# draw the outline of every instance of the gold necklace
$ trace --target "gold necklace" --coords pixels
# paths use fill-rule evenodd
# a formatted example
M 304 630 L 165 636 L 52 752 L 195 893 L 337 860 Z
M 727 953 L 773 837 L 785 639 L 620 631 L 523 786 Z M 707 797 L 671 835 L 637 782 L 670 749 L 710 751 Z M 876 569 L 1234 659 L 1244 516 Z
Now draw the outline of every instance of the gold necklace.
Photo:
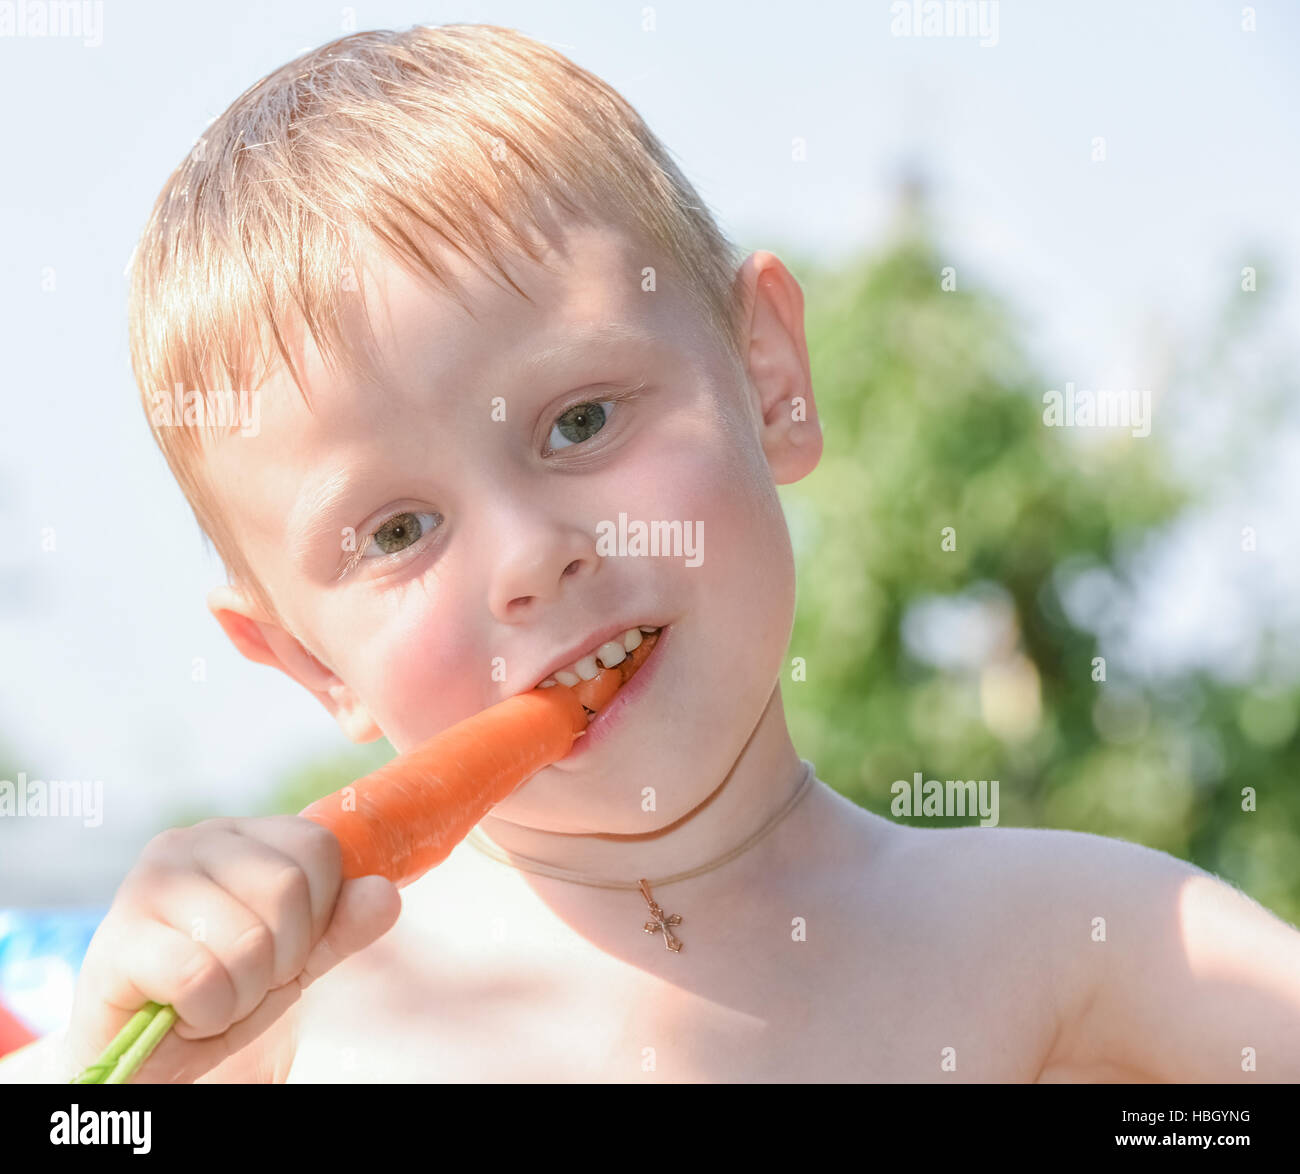
M 643 931 L 647 933 L 663 932 L 667 950 L 680 953 L 684 944 L 671 933 L 671 928 L 683 923 L 679 914 L 666 915 L 652 895 L 651 886 L 662 886 L 691 878 L 718 867 L 733 859 L 752 846 L 782 820 L 810 789 L 816 772 L 811 761 L 800 759 L 805 768 L 804 779 L 783 806 L 755 832 L 724 854 L 696 868 L 652 881 L 642 878 L 635 882 L 589 877 L 578 872 L 559 868 L 520 854 L 508 853 L 491 842 L 476 826 L 467 838 L 472 845 L 485 855 L 505 865 L 541 875 L 596 887 L 639 891 L 649 908 L 652 919 L 644 923 Z

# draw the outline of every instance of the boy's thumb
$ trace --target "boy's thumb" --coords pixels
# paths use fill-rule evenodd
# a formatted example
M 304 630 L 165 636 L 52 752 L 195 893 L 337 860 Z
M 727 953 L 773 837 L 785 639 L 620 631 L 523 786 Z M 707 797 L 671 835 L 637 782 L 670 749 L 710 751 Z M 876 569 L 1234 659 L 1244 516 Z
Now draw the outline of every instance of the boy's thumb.
M 298 978 L 299 985 L 305 989 L 315 980 L 345 958 L 371 944 L 391 928 L 401 913 L 401 898 L 397 887 L 384 876 L 371 875 L 342 882 L 330 923 L 311 951 Z

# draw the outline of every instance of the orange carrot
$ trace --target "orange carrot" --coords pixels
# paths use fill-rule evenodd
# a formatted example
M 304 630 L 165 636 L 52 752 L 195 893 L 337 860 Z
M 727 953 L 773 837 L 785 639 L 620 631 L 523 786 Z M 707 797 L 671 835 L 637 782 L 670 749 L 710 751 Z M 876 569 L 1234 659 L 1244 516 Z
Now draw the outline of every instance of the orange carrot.
M 588 709 L 598 711 L 603 708 L 650 654 L 658 637 L 658 633 L 644 635 L 640 644 L 615 667 L 602 670 L 595 678 L 572 687 L 579 700 Z
M 617 668 L 622 675 L 621 683 L 625 683 L 650 654 L 659 638 L 659 632 L 646 634 L 641 642 Z
M 580 681 L 578 685 L 572 686 L 572 690 L 583 706 L 590 710 L 598 711 L 609 702 L 622 684 L 619 666 L 611 669 L 602 669 L 594 679 Z
M 587 724 L 587 715 L 572 689 L 558 685 L 510 697 L 452 726 L 350 786 L 311 804 L 299 814 L 332 830 L 342 846 L 344 879 L 381 874 L 400 887 L 409 884 L 443 861 L 493 807 L 539 770 L 565 756 Z

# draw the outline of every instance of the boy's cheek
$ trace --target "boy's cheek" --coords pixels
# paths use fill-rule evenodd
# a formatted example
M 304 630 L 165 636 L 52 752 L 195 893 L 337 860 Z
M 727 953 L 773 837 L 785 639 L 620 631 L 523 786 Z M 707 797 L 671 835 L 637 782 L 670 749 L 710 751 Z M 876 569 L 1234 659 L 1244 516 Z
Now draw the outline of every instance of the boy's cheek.
M 617 511 L 627 512 L 629 521 L 675 521 L 687 523 L 715 521 L 729 523 L 733 517 L 742 516 L 746 466 L 741 455 L 727 444 L 726 437 L 715 433 L 707 443 L 702 442 L 699 429 L 707 426 L 690 419 L 659 435 L 655 444 L 642 447 L 635 460 L 620 467 L 615 475 L 619 487 L 607 497 L 616 519 Z
M 783 665 L 793 621 L 795 602 L 793 554 L 780 501 L 763 467 L 756 472 L 746 451 L 722 444 L 695 447 L 670 460 L 662 500 L 668 512 L 651 516 L 691 523 L 695 539 L 694 557 L 667 560 L 672 602 L 680 607 L 693 641 L 683 688 L 696 691 L 693 710 L 701 722 L 700 730 L 723 730 L 736 721 L 755 719 Z
M 472 713 L 478 700 L 500 686 L 490 681 L 494 666 L 481 649 L 473 648 L 467 634 L 471 625 L 453 623 L 431 614 L 426 594 L 416 590 L 403 601 L 404 610 L 384 625 L 368 629 L 371 633 L 356 656 L 355 679 L 371 715 L 400 754 L 439 730 Z

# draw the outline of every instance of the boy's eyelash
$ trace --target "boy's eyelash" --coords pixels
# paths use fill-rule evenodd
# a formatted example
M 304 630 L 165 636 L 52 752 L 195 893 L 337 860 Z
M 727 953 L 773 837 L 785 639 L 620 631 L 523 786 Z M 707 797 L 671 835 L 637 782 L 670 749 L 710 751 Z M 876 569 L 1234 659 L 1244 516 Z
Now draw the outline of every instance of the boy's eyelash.
M 576 398 L 567 406 L 557 413 L 557 418 L 573 408 L 588 403 L 602 402 L 625 403 L 636 399 L 646 388 L 646 382 L 643 380 L 634 387 L 598 393 L 599 399 L 592 396 Z M 366 536 L 336 577 L 336 581 L 342 580 L 356 568 L 363 559 L 373 536 L 373 532 Z M 376 529 L 382 528 L 388 521 L 406 511 L 398 511 L 380 523 Z M 394 557 L 400 558 L 403 552 L 398 552 Z M 583 442 L 572 447 L 582 447 Z
M 336 577 L 336 581 L 342 580 L 362 561 L 372 539 L 373 532 L 367 535 L 350 556 L 347 562 Z M 390 521 L 404 513 L 410 513 L 414 511 L 399 510 L 379 523 L 375 530 L 380 529 Z M 395 558 L 401 558 L 404 552 L 399 552 L 388 557 Z
M 336 577 L 336 581 L 341 580 L 351 573 L 362 560 L 370 541 L 370 536 L 367 536 L 350 556 L 347 562 Z

